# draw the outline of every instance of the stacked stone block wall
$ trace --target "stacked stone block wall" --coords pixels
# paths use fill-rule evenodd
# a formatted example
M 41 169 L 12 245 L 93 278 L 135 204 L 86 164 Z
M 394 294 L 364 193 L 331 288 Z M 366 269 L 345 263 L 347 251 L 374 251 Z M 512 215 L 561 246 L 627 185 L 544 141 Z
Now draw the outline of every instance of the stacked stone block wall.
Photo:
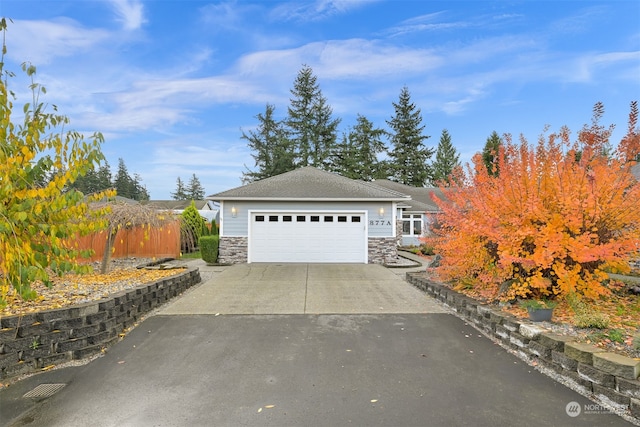
M 121 333 L 126 329 L 134 325 L 145 314 L 180 294 L 190 287 L 200 282 L 200 270 L 191 268 L 182 273 L 148 284 L 114 294 L 104 299 L 65 308 L 15 316 L 0 316 L 0 380 L 38 371 L 49 366 L 86 358 L 98 354 L 118 340 Z
M 575 389 L 585 395 L 594 395 L 598 398 L 621 410 L 627 411 L 635 419 L 640 421 L 640 360 L 608 352 L 598 347 L 573 341 L 573 337 L 557 335 L 530 321 L 517 318 L 501 311 L 477 302 L 425 277 L 423 273 L 407 273 L 407 281 L 443 303 L 455 312 L 457 316 L 467 321 L 477 329 L 509 348 L 522 358 L 554 373 L 562 378 Z

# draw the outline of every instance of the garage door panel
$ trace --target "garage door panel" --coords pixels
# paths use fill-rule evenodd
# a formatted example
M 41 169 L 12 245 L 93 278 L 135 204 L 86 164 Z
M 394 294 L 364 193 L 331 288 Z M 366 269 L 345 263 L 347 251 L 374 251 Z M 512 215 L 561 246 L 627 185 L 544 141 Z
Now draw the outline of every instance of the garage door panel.
M 250 261 L 255 262 L 366 262 L 366 230 L 364 218 L 364 213 L 331 212 L 288 213 L 255 213 L 251 215 L 251 221 L 249 243 Z

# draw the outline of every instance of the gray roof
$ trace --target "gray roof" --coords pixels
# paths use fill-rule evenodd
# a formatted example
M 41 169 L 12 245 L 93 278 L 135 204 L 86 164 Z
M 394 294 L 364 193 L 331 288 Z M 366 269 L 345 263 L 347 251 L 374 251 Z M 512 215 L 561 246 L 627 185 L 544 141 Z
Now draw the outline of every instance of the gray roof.
M 398 192 L 409 195 L 411 198 L 410 202 L 406 202 L 407 207 L 407 211 L 423 212 L 427 211 L 436 212 L 440 210 L 436 204 L 431 198 L 431 195 L 434 194 L 440 198 L 444 198 L 442 192 L 438 187 L 415 187 L 399 183 L 384 179 L 380 180 L 375 180 L 373 184 Z
M 338 201 L 399 201 L 408 202 L 410 197 L 402 193 L 366 182 L 354 180 L 329 172 L 308 166 L 241 186 L 233 189 L 210 195 L 206 199 L 215 200 L 313 200 Z
M 191 204 L 192 200 L 149 200 L 141 203 L 157 209 L 176 210 L 183 210 L 187 208 Z M 195 200 L 194 202 L 197 210 L 206 210 L 211 208 L 208 206 L 209 200 Z

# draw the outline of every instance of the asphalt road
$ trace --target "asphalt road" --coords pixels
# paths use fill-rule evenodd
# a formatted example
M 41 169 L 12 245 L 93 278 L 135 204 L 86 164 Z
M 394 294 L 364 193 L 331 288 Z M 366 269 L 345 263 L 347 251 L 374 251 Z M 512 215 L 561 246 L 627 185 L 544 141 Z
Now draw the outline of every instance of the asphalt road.
M 60 369 L 28 378 L 0 391 L 0 424 L 16 426 L 424 426 L 624 426 L 631 425 L 617 416 L 604 413 L 585 398 L 539 373 L 486 338 L 459 319 L 447 313 L 418 313 L 414 314 L 321 315 L 156 315 L 144 321 L 105 355 L 85 366 Z M 39 402 L 22 396 L 39 384 L 66 384 L 60 391 Z M 573 418 L 566 413 L 574 401 L 583 412 Z

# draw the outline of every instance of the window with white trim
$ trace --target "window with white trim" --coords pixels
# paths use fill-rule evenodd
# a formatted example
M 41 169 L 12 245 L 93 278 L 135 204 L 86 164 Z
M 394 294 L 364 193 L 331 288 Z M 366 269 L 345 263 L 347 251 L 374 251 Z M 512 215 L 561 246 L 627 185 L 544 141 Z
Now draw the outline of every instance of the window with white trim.
M 403 235 L 414 236 L 421 236 L 423 228 L 423 219 L 421 214 L 402 214 L 402 231 Z

